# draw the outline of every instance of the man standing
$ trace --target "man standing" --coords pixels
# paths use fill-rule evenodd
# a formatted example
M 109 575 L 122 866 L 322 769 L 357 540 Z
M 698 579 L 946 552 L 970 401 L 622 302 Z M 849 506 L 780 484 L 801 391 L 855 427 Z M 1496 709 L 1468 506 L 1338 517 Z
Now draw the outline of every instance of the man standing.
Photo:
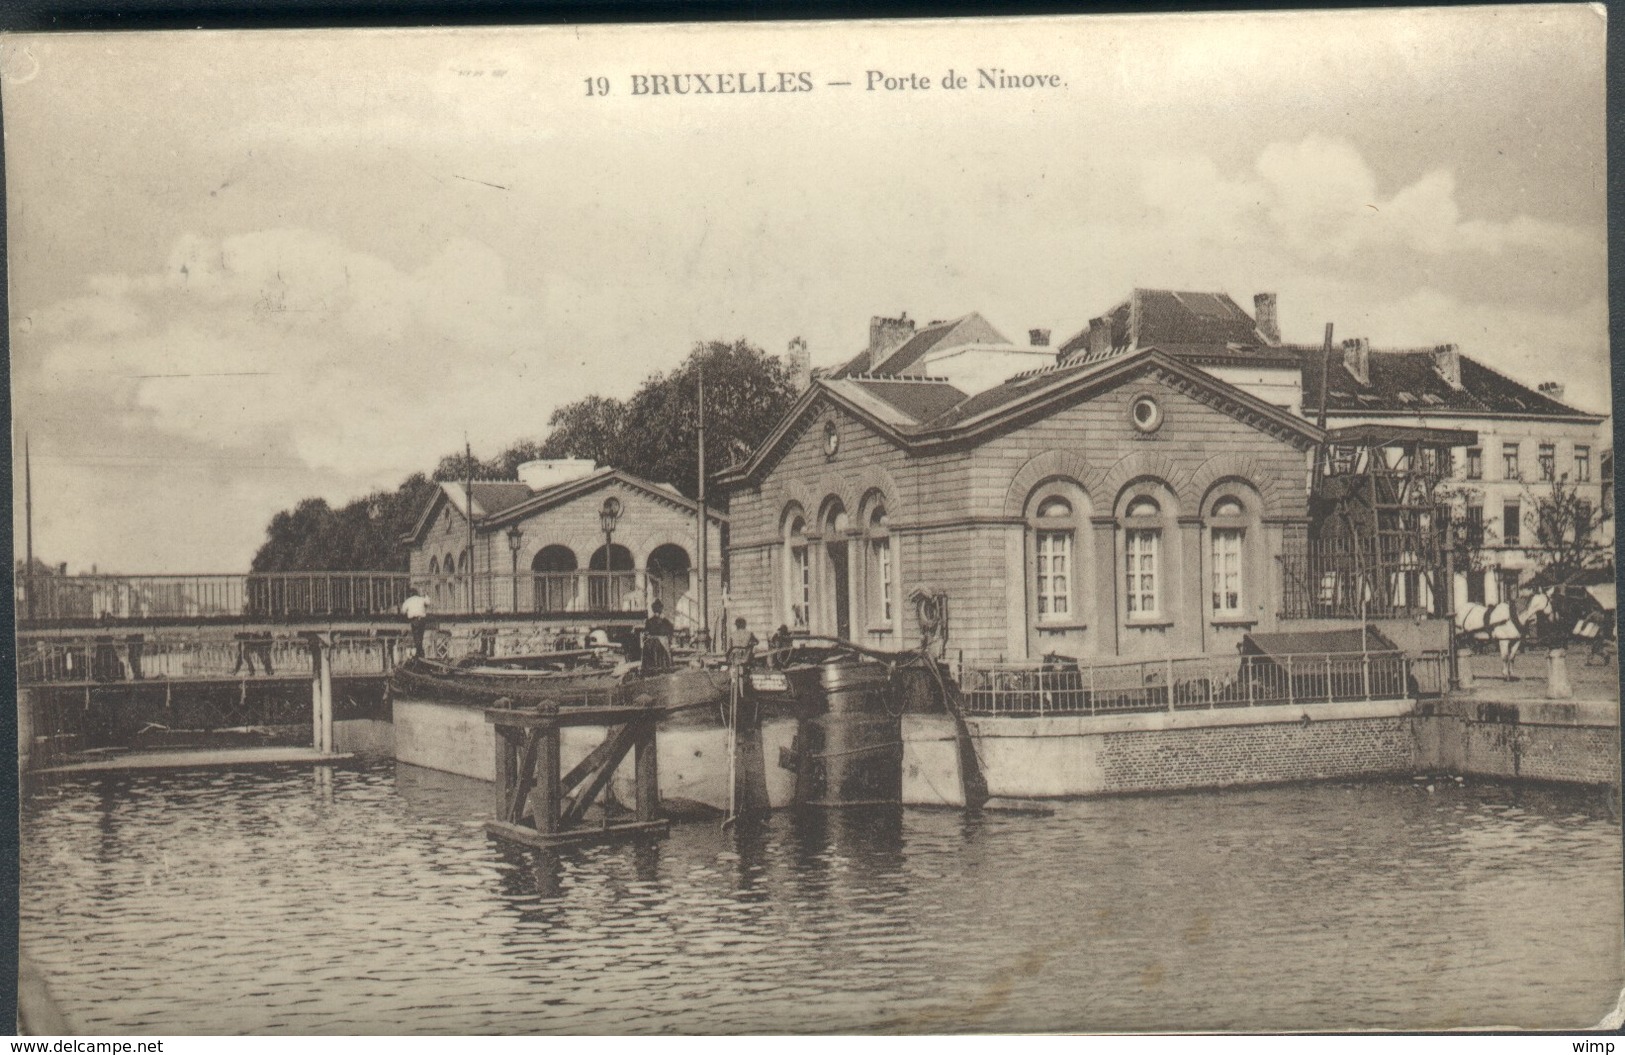
M 415 656 L 420 657 L 424 656 L 423 641 L 429 607 L 429 602 L 418 589 L 413 587 L 400 609 L 409 622 L 413 639 Z

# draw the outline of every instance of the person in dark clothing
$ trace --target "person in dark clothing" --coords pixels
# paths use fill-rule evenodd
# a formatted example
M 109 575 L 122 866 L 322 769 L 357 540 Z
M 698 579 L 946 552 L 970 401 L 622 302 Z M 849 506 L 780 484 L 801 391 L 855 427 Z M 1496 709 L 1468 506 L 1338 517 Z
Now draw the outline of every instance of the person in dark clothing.
M 740 616 L 735 621 L 730 650 L 732 656 L 736 662 L 748 667 L 753 661 L 759 642 L 755 635 L 749 631 L 746 619 Z
M 663 615 L 663 602 L 657 599 L 652 604 L 644 627 L 642 647 L 642 669 L 644 673 L 654 673 L 672 670 L 671 646 L 675 631 L 674 624 Z
M 793 640 L 792 635 L 787 625 L 782 624 L 769 639 L 769 661 L 772 666 L 781 667 L 787 659 L 787 650 L 791 647 Z

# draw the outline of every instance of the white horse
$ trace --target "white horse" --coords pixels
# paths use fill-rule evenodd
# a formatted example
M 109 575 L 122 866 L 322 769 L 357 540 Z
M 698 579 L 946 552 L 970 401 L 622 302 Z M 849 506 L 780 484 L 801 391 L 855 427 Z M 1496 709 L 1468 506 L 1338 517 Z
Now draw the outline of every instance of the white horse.
M 1474 603 L 1467 604 L 1456 616 L 1455 628 L 1458 641 L 1468 638 L 1481 641 L 1493 640 L 1497 643 L 1506 680 L 1513 680 L 1512 668 L 1526 634 L 1525 627 L 1538 615 L 1552 611 L 1551 599 L 1547 591 L 1536 591 L 1531 595 L 1527 605 L 1520 614 L 1511 602 L 1501 602 L 1490 606 Z

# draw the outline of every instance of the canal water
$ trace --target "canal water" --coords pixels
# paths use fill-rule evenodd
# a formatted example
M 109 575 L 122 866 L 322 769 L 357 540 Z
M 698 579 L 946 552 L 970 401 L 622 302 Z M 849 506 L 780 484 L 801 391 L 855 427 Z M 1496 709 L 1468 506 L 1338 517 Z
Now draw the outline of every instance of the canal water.
M 715 822 L 679 822 L 664 841 L 546 853 L 508 848 L 483 834 L 487 784 L 381 761 L 355 769 L 128 775 L 30 788 L 22 811 L 22 949 L 40 965 L 71 1024 L 92 1032 L 265 1033 L 1158 1031 L 1590 1026 L 1613 1007 L 1622 978 L 1621 830 L 1597 794 L 1443 782 L 1352 783 L 1056 803 L 1053 817 L 915 810 L 815 817 L 780 814 L 725 834 Z

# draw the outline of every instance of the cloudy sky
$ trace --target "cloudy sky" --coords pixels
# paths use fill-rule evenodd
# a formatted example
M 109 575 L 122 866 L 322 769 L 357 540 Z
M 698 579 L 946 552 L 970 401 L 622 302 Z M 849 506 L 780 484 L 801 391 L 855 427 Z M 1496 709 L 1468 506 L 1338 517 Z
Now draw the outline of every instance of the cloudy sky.
M 1317 342 L 1325 323 L 1378 344 L 1445 342 L 1529 382 L 1564 380 L 1573 403 L 1607 409 L 1603 16 L 1582 6 L 943 23 L 13 36 L 1 43 L 8 202 L 17 535 L 22 540 L 21 435 L 33 443 L 36 552 L 47 560 L 128 572 L 245 570 L 272 513 L 312 494 L 340 503 L 424 469 L 469 438 L 479 455 L 543 433 L 552 407 L 594 392 L 621 397 L 703 339 L 744 337 L 775 353 L 802 335 L 822 365 L 862 348 L 870 315 L 905 312 L 924 321 L 978 310 L 1012 338 L 1035 326 L 1068 335 L 1137 286 L 1277 293 L 1286 338 Z M 806 71 L 810 93 L 655 97 L 632 94 L 633 74 Z M 1059 76 L 1059 89 L 975 90 L 977 67 Z M 929 91 L 865 91 L 868 70 L 932 78 Z M 936 84 L 950 67 L 971 78 L 965 91 Z M 607 77 L 611 94 L 588 97 L 587 77 Z

